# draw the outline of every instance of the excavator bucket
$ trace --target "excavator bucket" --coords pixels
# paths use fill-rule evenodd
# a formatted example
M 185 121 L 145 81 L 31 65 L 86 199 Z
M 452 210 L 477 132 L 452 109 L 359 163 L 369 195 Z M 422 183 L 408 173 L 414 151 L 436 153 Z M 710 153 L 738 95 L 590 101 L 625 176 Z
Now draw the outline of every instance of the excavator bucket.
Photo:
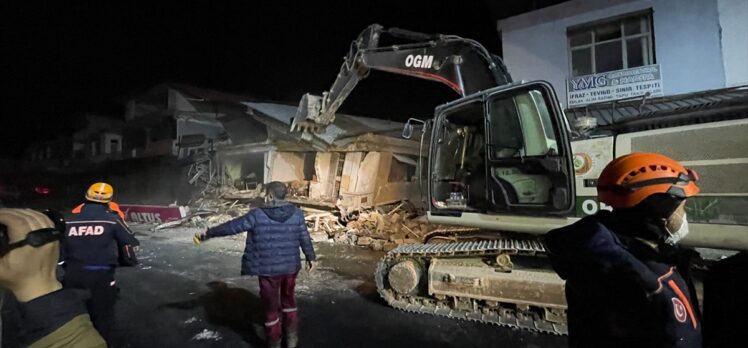
M 303 95 L 291 125 L 291 131 L 298 131 L 302 132 L 309 129 L 318 126 L 323 126 L 329 124 L 333 120 L 324 120 L 321 112 L 323 100 L 323 97 L 314 95 L 308 93 Z

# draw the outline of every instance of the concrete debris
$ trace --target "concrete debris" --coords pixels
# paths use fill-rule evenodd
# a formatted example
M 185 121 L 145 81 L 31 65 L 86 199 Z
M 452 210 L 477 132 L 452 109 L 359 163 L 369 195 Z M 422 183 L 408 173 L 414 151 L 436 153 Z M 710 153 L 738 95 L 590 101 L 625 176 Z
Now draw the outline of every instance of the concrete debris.
M 192 337 L 192 341 L 197 340 L 197 341 L 204 340 L 221 341 L 222 337 L 218 332 L 209 330 L 207 329 L 203 329 L 203 331 L 199 333 Z
M 309 232 L 313 241 L 366 247 L 376 251 L 389 251 L 402 244 L 422 243 L 427 235 L 439 229 L 440 226 L 432 225 L 407 201 L 401 201 L 389 205 L 358 211 L 349 215 L 344 215 L 344 209 L 315 206 L 314 208 L 301 204 Z M 204 196 L 193 203 L 191 209 L 196 212 L 182 219 L 156 226 L 155 230 L 178 227 L 187 227 L 208 228 L 220 225 L 245 214 L 254 206 L 262 206 L 262 189 L 259 185 L 256 189 L 230 192 L 214 198 Z M 309 182 L 302 181 L 287 182 L 290 200 L 302 198 L 308 194 Z
M 404 201 L 389 207 L 381 207 L 365 211 L 360 211 L 358 214 L 342 218 L 332 212 L 303 208 L 309 230 L 315 241 L 320 240 L 323 231 L 328 235 L 329 241 L 338 244 L 356 245 L 369 248 L 376 251 L 389 251 L 402 244 L 421 243 L 426 235 L 438 229 L 443 226 L 431 225 Z
M 363 236 L 358 238 L 357 245 L 362 246 L 369 246 L 373 243 L 373 239 L 372 238 L 367 236 Z
M 302 180 L 297 180 L 293 181 L 287 182 L 286 183 L 288 190 L 287 197 L 292 198 L 307 198 L 309 195 L 309 188 L 310 182 Z
M 221 198 L 227 200 L 250 200 L 264 197 L 264 192 L 262 184 L 258 184 L 255 189 L 249 190 L 242 190 L 227 192 L 221 195 Z
M 153 229 L 156 231 L 164 229 L 177 227 L 179 226 L 183 226 L 188 223 L 197 219 L 200 220 L 202 216 L 213 214 L 213 212 L 207 211 L 199 211 L 190 214 L 183 218 L 176 220 L 156 225 Z
M 310 236 L 313 242 L 325 242 L 329 241 L 329 237 L 327 233 L 323 232 L 310 232 Z

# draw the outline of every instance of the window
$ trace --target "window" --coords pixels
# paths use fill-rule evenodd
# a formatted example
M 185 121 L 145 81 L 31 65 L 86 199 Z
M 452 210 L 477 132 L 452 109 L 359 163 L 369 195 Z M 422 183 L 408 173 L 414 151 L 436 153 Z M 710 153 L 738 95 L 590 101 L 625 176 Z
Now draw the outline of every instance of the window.
M 491 151 L 489 152 L 491 159 L 496 159 L 518 157 L 557 155 L 559 151 L 552 125 L 551 117 L 540 91 L 535 90 L 518 95 L 513 98 L 503 98 L 491 100 L 489 104 L 490 144 Z
M 109 146 L 110 152 L 108 153 L 114 153 L 121 152 L 120 143 L 119 139 L 110 139 L 110 148 Z
M 592 25 L 569 29 L 567 33 L 570 53 L 570 68 L 572 76 L 578 76 L 631 68 L 655 63 L 653 49 L 651 13 L 626 16 Z
M 415 159 L 403 155 L 393 154 L 393 157 L 388 178 L 388 182 L 392 183 L 395 182 L 412 182 L 416 174 L 417 162 Z

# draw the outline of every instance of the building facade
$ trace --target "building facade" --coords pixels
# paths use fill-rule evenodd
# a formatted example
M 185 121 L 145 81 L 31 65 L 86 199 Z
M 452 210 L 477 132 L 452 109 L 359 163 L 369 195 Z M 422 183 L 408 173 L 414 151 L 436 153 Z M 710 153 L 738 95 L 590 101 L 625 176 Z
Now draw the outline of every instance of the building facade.
M 552 84 L 565 108 L 581 107 L 585 105 L 640 96 L 646 93 L 652 97 L 676 95 L 748 84 L 748 0 L 575 0 L 498 21 L 498 30 L 502 41 L 505 63 L 515 80 L 546 80 Z

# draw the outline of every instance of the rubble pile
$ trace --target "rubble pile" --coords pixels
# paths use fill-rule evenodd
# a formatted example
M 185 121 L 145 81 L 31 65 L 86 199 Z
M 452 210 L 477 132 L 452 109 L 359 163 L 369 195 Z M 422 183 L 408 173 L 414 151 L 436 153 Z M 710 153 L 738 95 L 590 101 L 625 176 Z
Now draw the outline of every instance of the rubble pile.
M 376 251 L 389 251 L 402 244 L 418 243 L 423 242 L 425 236 L 440 226 L 428 224 L 424 216 L 419 216 L 417 211 L 408 203 L 404 201 L 396 204 L 360 211 L 350 214 L 340 214 L 346 209 L 318 209 L 301 206 L 312 239 L 316 242 L 325 242 L 366 247 Z M 181 219 L 156 226 L 155 230 L 177 227 L 188 227 L 209 228 L 222 224 L 247 213 L 253 207 L 261 206 L 264 196 L 262 186 L 258 185 L 255 189 L 249 190 L 232 191 L 218 195 L 210 196 L 204 195 L 190 205 L 192 213 Z M 288 198 L 293 199 L 306 197 L 308 193 L 308 183 L 303 181 L 287 182 L 289 189 Z
M 291 181 L 285 183 L 288 189 L 287 196 L 289 198 L 299 199 L 299 198 L 303 199 L 309 197 L 309 181 L 297 180 L 295 181 Z
M 235 218 L 246 214 L 254 206 L 259 206 L 260 195 L 262 191 L 261 187 L 254 190 L 235 191 L 218 196 L 204 195 L 190 204 L 190 213 L 181 219 L 160 224 L 154 227 L 154 230 L 158 230 L 177 227 L 185 227 L 208 228 L 220 225 Z
M 370 248 L 377 251 L 389 251 L 402 244 L 419 243 L 423 241 L 423 237 L 436 227 L 428 224 L 422 216 L 418 217 L 414 211 L 405 206 L 405 203 L 401 203 L 393 208 L 388 209 L 378 208 L 361 212 L 346 219 L 341 219 L 336 215 L 330 212 L 316 212 L 305 209 L 308 227 L 313 240 L 318 241 L 326 241 L 338 244 L 356 245 Z

